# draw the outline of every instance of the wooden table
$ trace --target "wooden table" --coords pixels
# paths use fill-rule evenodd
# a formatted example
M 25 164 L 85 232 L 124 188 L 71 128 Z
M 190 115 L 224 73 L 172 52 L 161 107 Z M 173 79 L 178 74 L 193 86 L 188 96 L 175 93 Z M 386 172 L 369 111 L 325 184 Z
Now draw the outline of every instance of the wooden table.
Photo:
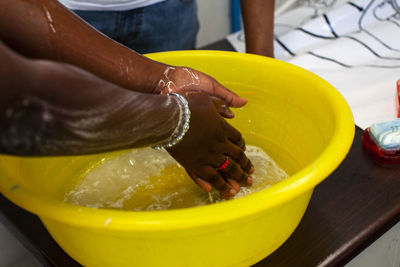
M 394 225 L 400 220 L 400 165 L 383 166 L 376 163 L 363 149 L 361 143 L 362 130 L 357 127 L 354 141 L 350 151 L 346 158 L 336 171 L 323 182 L 316 187 L 309 206 L 303 218 L 294 233 L 281 247 L 268 257 L 254 266 L 339 266 L 345 264 Z M 48 233 L 37 217 L 19 208 L 0 195 L 0 219 L 33 254 L 46 266 L 80 266 L 64 252 L 55 242 Z M 223 50 L 234 50 L 225 39 L 204 48 L 206 49 Z

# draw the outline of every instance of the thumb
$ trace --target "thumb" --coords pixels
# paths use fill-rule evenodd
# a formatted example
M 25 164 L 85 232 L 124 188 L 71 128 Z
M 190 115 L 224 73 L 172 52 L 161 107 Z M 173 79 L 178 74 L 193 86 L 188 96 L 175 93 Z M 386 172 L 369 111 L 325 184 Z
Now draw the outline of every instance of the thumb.
M 233 92 L 223 86 L 218 82 L 215 79 L 213 83 L 214 91 L 214 96 L 219 98 L 226 102 L 230 107 L 235 107 L 235 108 L 244 106 L 247 102 L 247 100 L 246 99 L 239 96 Z

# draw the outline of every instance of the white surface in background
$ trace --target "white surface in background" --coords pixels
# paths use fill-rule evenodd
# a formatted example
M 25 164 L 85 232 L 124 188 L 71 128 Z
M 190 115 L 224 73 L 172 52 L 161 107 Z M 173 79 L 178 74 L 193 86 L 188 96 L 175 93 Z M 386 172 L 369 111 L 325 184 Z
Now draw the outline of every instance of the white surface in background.
M 280 11 L 275 20 L 275 58 L 297 65 L 315 73 L 329 82 L 340 91 L 347 101 L 352 109 L 356 124 L 363 129 L 376 122 L 390 120 L 396 118 L 397 113 L 396 96 L 396 82 L 400 77 L 400 8 L 397 0 L 357 0 L 353 1 L 341 0 L 306 0 L 295 3 L 289 0 L 288 10 Z M 245 52 L 243 31 L 228 36 L 227 38 L 237 51 Z
M 200 25 L 200 29 L 197 37 L 197 41 L 196 46 L 199 47 L 209 44 L 222 39 L 226 37 L 230 33 L 231 29 L 230 10 L 230 0 L 197 0 L 198 10 L 198 17 Z

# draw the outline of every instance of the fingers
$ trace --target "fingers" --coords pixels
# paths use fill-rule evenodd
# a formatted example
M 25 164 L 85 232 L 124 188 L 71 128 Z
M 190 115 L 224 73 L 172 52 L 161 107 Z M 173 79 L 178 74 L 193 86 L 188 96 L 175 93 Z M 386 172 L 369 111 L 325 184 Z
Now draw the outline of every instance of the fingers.
M 235 180 L 231 179 L 228 178 L 227 181 L 236 192 L 239 192 L 240 190 L 240 185 Z
M 193 181 L 204 190 L 207 192 L 211 192 L 212 190 L 212 185 L 204 180 L 200 178 L 196 175 L 195 174 L 190 172 L 191 171 L 186 170 L 186 171 Z
M 207 192 L 211 192 L 212 190 L 212 185 L 206 181 L 200 178 L 196 175 L 186 170 L 188 174 L 196 184 L 200 186 L 201 188 Z M 236 181 L 231 179 L 227 179 L 227 181 L 232 188 L 237 192 L 241 191 L 240 190 L 240 186 Z
M 236 162 L 240 165 L 241 169 L 243 169 L 246 173 L 250 174 L 254 172 L 254 168 L 250 161 L 247 157 L 244 152 L 246 150 L 246 146 L 245 141 L 240 132 L 233 127 L 228 123 L 225 120 L 224 126 L 227 139 L 234 145 L 228 145 L 226 149 L 227 149 L 227 155 L 229 156 Z
M 229 106 L 234 107 L 240 107 L 244 106 L 247 102 L 247 100 L 237 95 L 228 89 L 223 86 L 215 80 L 214 81 L 213 85 L 214 87 L 214 96 L 218 97 L 225 101 Z
M 251 185 L 252 180 L 250 179 L 249 181 L 249 177 L 248 174 L 244 172 L 240 165 L 231 158 L 228 157 L 227 159 L 222 166 L 218 168 L 219 171 L 225 179 L 232 179 L 240 183 L 247 185 Z
M 238 191 L 235 190 L 232 185 L 229 184 L 216 169 L 211 166 L 207 165 L 208 166 L 204 166 L 199 176 L 203 177 L 209 183 L 220 192 L 221 197 L 225 199 L 228 199 L 235 195 Z
M 212 100 L 216 108 L 218 113 L 222 116 L 230 119 L 234 117 L 234 113 L 230 110 L 227 104 L 222 100 L 218 98 L 214 97 L 210 97 Z
M 207 192 L 211 192 L 212 190 L 212 185 L 204 180 L 196 176 L 195 180 L 197 184 Z
M 186 171 L 192 179 L 202 188 L 207 192 L 211 192 L 213 186 L 215 188 L 220 192 L 221 198 L 228 199 L 236 195 L 240 190 L 239 182 L 245 185 L 252 185 L 252 179 L 248 174 L 252 173 L 254 169 L 250 161 L 241 149 L 236 147 L 231 144 L 231 157 L 220 155 L 218 156 L 214 155 L 208 158 L 207 162 L 213 162 L 216 164 L 206 165 L 204 166 L 197 175 L 189 171 Z
M 236 146 L 231 146 L 229 147 L 229 151 L 228 153 L 231 158 L 232 159 L 240 166 L 242 170 L 248 174 L 252 174 L 254 172 L 254 168 L 251 162 L 244 152 L 244 150 L 239 148 Z
M 242 136 L 240 132 L 233 127 L 228 123 L 225 120 L 224 122 L 224 126 L 227 138 L 230 141 L 237 146 L 243 150 L 246 150 L 245 143 L 245 141 Z

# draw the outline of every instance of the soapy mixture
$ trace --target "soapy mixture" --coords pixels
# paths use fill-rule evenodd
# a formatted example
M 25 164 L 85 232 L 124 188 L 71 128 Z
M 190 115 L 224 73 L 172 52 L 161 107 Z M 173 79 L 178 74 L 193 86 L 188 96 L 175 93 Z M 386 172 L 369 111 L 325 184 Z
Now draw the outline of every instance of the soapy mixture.
M 217 201 L 222 201 L 217 191 L 213 190 L 210 195 L 194 183 L 183 168 L 164 150 L 154 150 L 150 148 L 142 148 L 133 150 L 104 162 L 90 171 L 78 185 L 66 195 L 64 200 L 70 203 L 89 207 L 131 210 L 157 210 L 174 209 L 205 205 Z M 252 175 L 253 183 L 252 187 L 241 187 L 240 192 L 233 198 L 239 198 L 246 195 L 266 188 L 288 177 L 286 173 L 276 165 L 274 161 L 259 147 L 247 145 L 246 154 L 255 167 L 255 171 Z

